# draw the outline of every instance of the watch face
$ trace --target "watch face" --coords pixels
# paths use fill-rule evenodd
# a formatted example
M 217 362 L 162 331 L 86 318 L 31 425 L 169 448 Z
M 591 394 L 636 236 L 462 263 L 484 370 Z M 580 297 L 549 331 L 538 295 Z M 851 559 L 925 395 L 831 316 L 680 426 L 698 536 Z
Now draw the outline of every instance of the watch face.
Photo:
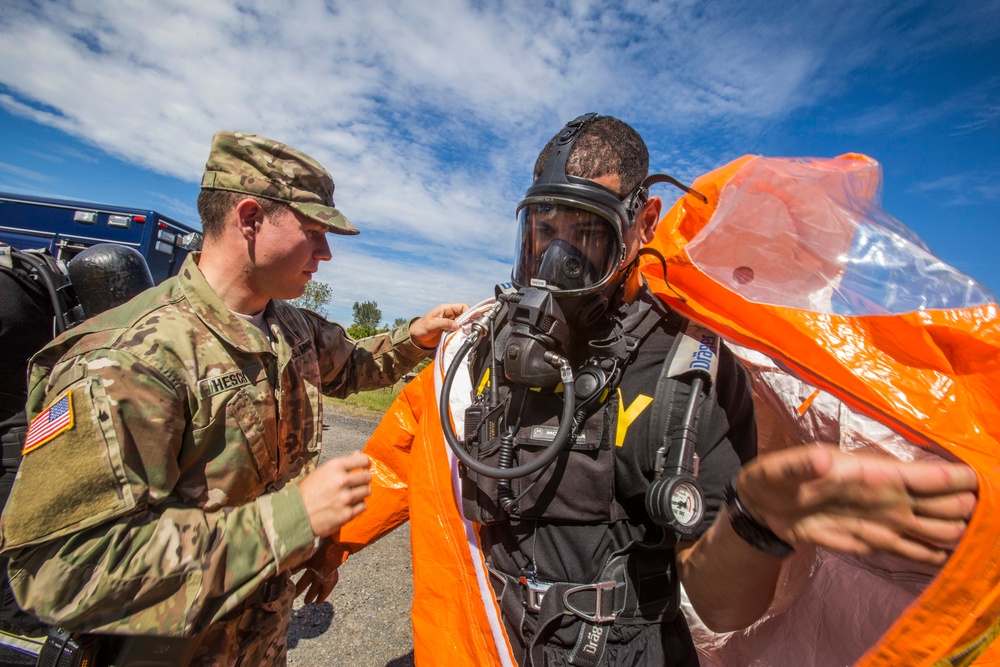
M 688 482 L 678 482 L 670 492 L 670 510 L 677 523 L 686 527 L 694 526 L 701 520 L 703 513 L 703 503 L 701 493 L 695 486 Z

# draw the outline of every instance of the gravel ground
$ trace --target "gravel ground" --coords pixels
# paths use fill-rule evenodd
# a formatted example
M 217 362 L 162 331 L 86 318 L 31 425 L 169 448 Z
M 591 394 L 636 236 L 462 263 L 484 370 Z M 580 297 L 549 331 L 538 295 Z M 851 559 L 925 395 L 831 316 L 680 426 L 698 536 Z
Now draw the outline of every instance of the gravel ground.
M 409 547 L 409 525 L 405 524 L 383 539 L 353 556 L 341 567 L 339 583 L 326 602 L 303 606 L 301 598 L 295 601 L 288 643 L 288 667 L 336 667 L 344 664 L 353 667 L 410 667 L 414 665 L 410 609 L 412 598 L 412 570 Z M 324 449 L 321 461 L 363 447 L 377 424 L 378 416 L 361 415 L 327 403 L 324 420 Z

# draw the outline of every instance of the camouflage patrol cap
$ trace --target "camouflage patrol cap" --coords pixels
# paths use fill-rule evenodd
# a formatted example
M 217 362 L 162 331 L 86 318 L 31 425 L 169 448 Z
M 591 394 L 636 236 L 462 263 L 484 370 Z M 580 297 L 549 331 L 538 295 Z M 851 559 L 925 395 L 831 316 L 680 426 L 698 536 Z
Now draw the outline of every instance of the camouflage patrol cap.
M 228 131 L 220 131 L 214 135 L 201 186 L 204 189 L 224 190 L 253 195 L 287 203 L 290 207 L 309 218 L 328 227 L 331 233 L 357 235 L 360 231 L 335 208 L 333 196 L 335 186 L 332 177 L 320 164 L 307 155 L 284 144 L 251 133 Z

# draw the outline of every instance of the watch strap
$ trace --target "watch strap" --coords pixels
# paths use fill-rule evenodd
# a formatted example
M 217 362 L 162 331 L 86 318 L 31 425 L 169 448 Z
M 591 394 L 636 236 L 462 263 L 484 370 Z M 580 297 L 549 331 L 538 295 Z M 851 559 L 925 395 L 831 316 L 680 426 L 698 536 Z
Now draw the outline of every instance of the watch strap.
M 735 533 L 752 547 L 776 558 L 784 558 L 794 551 L 793 547 L 781 539 L 770 529 L 756 520 L 746 509 L 741 502 L 736 491 L 734 479 L 725 486 L 725 507 L 727 516 Z

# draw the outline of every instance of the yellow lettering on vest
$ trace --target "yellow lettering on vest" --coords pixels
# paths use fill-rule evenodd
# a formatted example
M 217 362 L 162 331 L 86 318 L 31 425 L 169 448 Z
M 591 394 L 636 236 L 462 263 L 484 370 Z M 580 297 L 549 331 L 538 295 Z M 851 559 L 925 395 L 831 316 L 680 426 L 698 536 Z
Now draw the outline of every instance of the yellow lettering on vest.
M 647 395 L 639 394 L 627 409 L 622 408 L 624 404 L 620 389 L 617 390 L 619 399 L 618 408 L 618 415 L 616 433 L 616 446 L 620 447 L 623 445 L 626 434 L 629 427 L 652 402 L 653 398 Z

